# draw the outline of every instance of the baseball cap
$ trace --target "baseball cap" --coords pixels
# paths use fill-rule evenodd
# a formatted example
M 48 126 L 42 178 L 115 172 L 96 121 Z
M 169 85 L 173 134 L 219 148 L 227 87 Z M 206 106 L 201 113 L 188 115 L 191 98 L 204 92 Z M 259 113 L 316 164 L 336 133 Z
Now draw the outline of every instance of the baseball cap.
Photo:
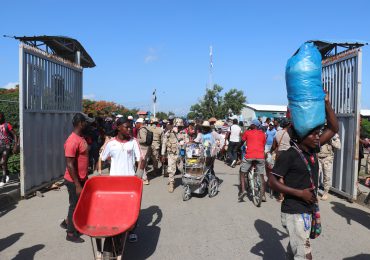
M 136 121 L 136 123 L 143 123 L 144 121 L 144 119 L 142 118 L 138 118 Z
M 254 125 L 258 127 L 262 124 L 260 122 L 258 119 L 253 119 L 251 123 L 251 125 Z
M 124 117 L 122 116 L 124 115 L 119 114 L 115 117 L 120 118 Z
M 73 125 L 76 125 L 80 122 L 85 122 L 92 123 L 96 120 L 93 118 L 88 117 L 88 115 L 84 113 L 76 113 L 73 118 L 72 121 Z
M 128 120 L 133 120 L 133 116 L 129 115 L 131 116 L 128 116 Z
M 168 120 L 174 120 L 174 116 L 170 115 L 168 118 Z
M 274 126 L 274 123 L 270 122 L 269 125 Z

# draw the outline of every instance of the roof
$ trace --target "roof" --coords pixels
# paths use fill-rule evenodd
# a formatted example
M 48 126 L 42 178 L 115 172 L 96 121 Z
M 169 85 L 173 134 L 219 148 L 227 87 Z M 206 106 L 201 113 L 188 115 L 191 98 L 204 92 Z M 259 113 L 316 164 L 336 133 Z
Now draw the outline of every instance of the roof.
M 138 110 L 137 115 L 146 115 L 149 113 L 146 111 L 139 111 Z
M 45 36 L 35 36 L 27 37 L 29 36 L 18 37 L 14 37 L 14 38 L 34 47 L 38 48 L 43 45 L 47 46 L 46 47 L 46 51 L 49 52 L 49 48 L 52 53 L 62 58 L 70 61 L 75 63 L 75 56 L 77 51 L 80 51 L 80 65 L 84 68 L 91 68 L 96 66 L 93 60 L 81 44 L 75 39 L 63 36 L 49 36 L 43 35 Z
M 250 108 L 257 111 L 271 111 L 282 112 L 286 112 L 287 110 L 287 106 L 285 105 L 271 105 L 253 104 L 246 104 L 246 107 Z
M 366 117 L 370 117 L 370 109 L 361 109 L 360 111 L 360 115 Z
M 323 58 L 329 57 L 337 54 L 341 52 L 340 50 L 338 53 L 338 47 L 345 49 L 345 51 L 348 50 L 359 48 L 365 45 L 367 45 L 367 43 L 361 42 L 344 42 L 346 41 L 340 42 L 333 42 L 317 40 L 311 40 L 307 42 L 313 42 L 315 45 L 319 50 Z

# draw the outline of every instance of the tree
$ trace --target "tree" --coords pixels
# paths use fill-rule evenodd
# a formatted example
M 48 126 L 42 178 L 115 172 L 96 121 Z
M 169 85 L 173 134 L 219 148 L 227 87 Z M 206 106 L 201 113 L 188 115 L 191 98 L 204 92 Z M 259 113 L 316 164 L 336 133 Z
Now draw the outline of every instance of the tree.
M 125 107 L 121 105 L 117 104 L 113 102 L 103 101 L 95 101 L 87 99 L 83 99 L 83 112 L 87 114 L 91 113 L 95 116 L 109 116 L 113 113 L 120 114 L 126 117 L 130 115 L 135 116 L 138 111 L 138 109 L 128 109 Z
M 232 113 L 237 115 L 241 113 L 242 109 L 246 106 L 246 98 L 244 95 L 243 91 L 232 88 L 234 89 L 230 89 L 224 96 L 224 109 L 227 113 L 230 109 L 232 112 Z
M 221 86 L 215 84 L 212 89 L 207 89 L 205 94 L 202 99 L 198 103 L 191 106 L 188 115 L 189 119 L 199 118 L 206 119 L 212 117 L 221 118 L 225 118 L 230 110 L 235 114 L 239 114 L 245 105 L 246 99 L 242 90 L 232 89 L 226 93 L 222 97 L 221 93 L 223 89 Z
M 168 118 L 168 115 L 164 112 L 156 112 L 156 117 L 159 119 L 164 119 Z

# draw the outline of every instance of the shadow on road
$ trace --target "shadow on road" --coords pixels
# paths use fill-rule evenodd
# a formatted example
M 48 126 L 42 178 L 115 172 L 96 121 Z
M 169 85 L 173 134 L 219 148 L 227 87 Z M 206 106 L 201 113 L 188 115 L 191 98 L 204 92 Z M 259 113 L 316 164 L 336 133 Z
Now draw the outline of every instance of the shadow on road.
M 270 224 L 262 220 L 255 220 L 255 227 L 259 234 L 262 240 L 253 247 L 251 248 L 250 252 L 258 256 L 262 257 L 262 259 L 274 259 L 276 260 L 281 259 L 285 259 L 285 250 L 282 245 L 280 241 L 289 236 L 288 235 L 275 228 Z
M 370 254 L 361 254 L 351 257 L 343 258 L 343 260 L 366 260 L 370 259 Z
M 158 243 L 160 232 L 160 227 L 156 226 L 160 223 L 163 216 L 162 210 L 157 206 L 152 206 L 141 210 L 136 231 L 138 235 L 138 243 L 127 243 L 123 258 L 124 259 L 135 259 L 139 260 L 144 259 L 148 259 L 155 251 Z
M 342 203 L 336 202 L 329 202 L 333 205 L 332 210 L 339 215 L 346 219 L 348 225 L 351 225 L 351 220 L 357 222 L 367 228 L 370 229 L 370 213 L 367 212 L 360 209 L 349 207 L 346 205 Z
M 0 239 L 0 252 L 4 250 L 12 245 L 18 241 L 24 234 L 25 233 L 16 233 L 7 237 Z
M 12 259 L 15 260 L 21 260 L 30 259 L 34 259 L 35 254 L 39 251 L 45 247 L 46 246 L 42 244 L 38 244 L 28 248 L 25 248 L 19 251 L 17 255 Z
M 0 209 L 0 217 L 4 216 L 5 215 L 12 210 L 16 208 L 16 205 L 12 204 L 14 205 L 9 205 L 6 207 Z M 0 202 L 1 204 L 1 199 Z

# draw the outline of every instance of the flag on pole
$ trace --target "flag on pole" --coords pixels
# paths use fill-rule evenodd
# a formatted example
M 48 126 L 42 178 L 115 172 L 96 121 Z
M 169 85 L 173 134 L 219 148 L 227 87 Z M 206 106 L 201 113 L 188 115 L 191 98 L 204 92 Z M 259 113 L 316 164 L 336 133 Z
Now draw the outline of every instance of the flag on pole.
M 213 48 L 214 47 L 210 46 L 210 68 L 213 68 Z
M 153 92 L 153 101 L 155 104 L 157 100 L 156 93 L 156 88 Z

